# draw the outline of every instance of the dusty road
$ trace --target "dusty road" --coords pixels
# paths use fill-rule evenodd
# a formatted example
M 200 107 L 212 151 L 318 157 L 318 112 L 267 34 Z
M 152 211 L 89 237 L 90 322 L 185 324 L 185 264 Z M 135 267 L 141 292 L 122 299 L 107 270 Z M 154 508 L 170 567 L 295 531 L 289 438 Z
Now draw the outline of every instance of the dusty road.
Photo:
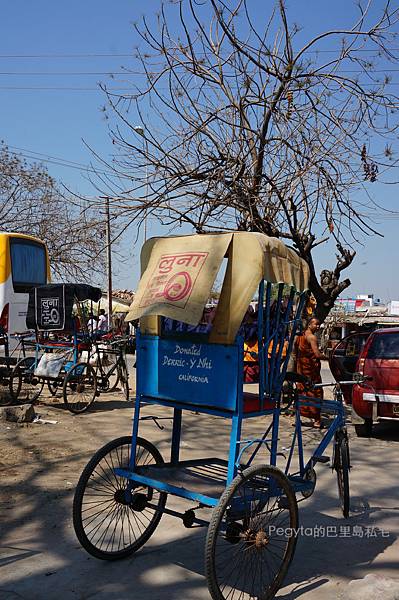
M 104 394 L 89 413 L 75 416 L 64 410 L 60 399 L 45 399 L 35 410 L 45 418 L 57 420 L 55 425 L 32 424 L 28 426 L 0 423 L 0 474 L 1 478 L 0 539 L 0 600 L 85 600 L 94 597 L 98 600 L 209 600 L 203 569 L 204 529 L 185 529 L 179 520 L 165 515 L 151 540 L 133 558 L 113 563 L 101 562 L 89 556 L 78 544 L 71 523 L 71 507 L 74 488 L 84 465 L 97 449 L 113 438 L 131 433 L 132 404 L 122 400 L 120 395 L 108 396 Z M 319 537 L 304 536 L 299 540 L 294 560 L 278 598 L 311 600 L 347 598 L 347 582 L 373 573 L 388 577 L 398 577 L 399 555 L 399 428 L 387 424 L 377 427 L 374 439 L 357 439 L 350 424 L 352 458 L 351 483 L 351 516 L 347 521 L 341 517 L 335 476 L 325 464 L 317 467 L 318 482 L 316 491 L 310 499 L 300 503 L 300 523 L 305 527 L 319 526 Z M 224 455 L 227 447 L 227 424 L 224 420 L 187 413 L 183 428 L 183 457 Z M 143 414 L 160 416 L 161 431 L 151 419 L 142 422 L 140 434 L 154 442 L 167 458 L 171 428 L 171 414 L 167 409 L 146 407 Z M 245 428 L 249 434 L 264 430 L 264 420 L 254 420 Z M 309 429 L 306 434 L 307 449 L 314 445 L 320 433 Z M 284 418 L 282 445 L 286 443 L 292 431 L 289 420 Z M 187 504 L 171 498 L 169 506 L 187 508 Z

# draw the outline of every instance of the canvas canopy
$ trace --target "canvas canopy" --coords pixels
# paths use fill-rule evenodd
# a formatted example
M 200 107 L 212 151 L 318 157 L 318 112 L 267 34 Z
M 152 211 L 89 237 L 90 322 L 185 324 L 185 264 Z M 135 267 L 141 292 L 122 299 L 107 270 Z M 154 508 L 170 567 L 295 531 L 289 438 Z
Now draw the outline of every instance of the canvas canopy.
M 74 303 L 89 300 L 97 302 L 101 299 L 101 289 L 96 287 L 84 284 L 49 284 L 47 285 L 33 287 L 29 293 L 29 299 L 26 323 L 28 329 L 37 329 L 43 331 L 50 331 L 73 330 L 72 312 Z
M 125 320 L 141 319 L 141 328 L 148 333 L 158 333 L 159 327 L 156 316 L 163 316 L 195 325 L 199 322 L 224 257 L 228 258 L 226 272 L 210 338 L 210 342 L 231 343 L 234 339 L 248 306 L 262 279 L 274 283 L 283 283 L 294 286 L 298 292 L 307 289 L 309 274 L 308 266 L 294 251 L 288 248 L 279 240 L 262 234 L 245 232 L 236 232 L 223 234 L 206 234 L 150 239 L 144 244 L 141 254 L 141 268 L 142 274 L 136 295 Z

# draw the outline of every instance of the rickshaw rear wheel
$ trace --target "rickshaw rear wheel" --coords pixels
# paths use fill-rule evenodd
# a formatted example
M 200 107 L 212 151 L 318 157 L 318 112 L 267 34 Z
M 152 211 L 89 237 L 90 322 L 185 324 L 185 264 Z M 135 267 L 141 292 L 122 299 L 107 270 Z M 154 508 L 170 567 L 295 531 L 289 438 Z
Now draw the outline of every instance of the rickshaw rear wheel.
M 334 456 L 333 466 L 336 471 L 337 477 L 338 489 L 342 512 L 344 517 L 348 519 L 350 507 L 349 475 L 350 462 L 349 451 L 349 446 L 347 434 L 345 430 L 338 430 L 335 435 Z
M 115 560 L 127 557 L 137 551 L 151 536 L 159 523 L 167 498 L 167 494 L 142 485 L 134 484 L 127 479 L 114 474 L 116 468 L 128 468 L 131 451 L 131 436 L 124 436 L 108 443 L 93 456 L 81 474 L 75 493 L 73 504 L 73 523 L 77 538 L 86 551 L 97 558 L 105 560 Z M 154 445 L 142 438 L 137 438 L 136 465 L 162 464 L 164 460 Z
M 86 411 L 92 404 L 97 394 L 97 378 L 94 368 L 89 363 L 81 362 L 73 366 L 66 374 L 63 385 L 63 399 L 66 406 L 71 412 L 78 414 Z
M 209 591 L 213 600 L 223 600 L 234 597 L 237 589 L 239 599 L 263 598 L 261 600 L 271 600 L 279 589 L 286 574 L 295 551 L 298 525 L 298 510 L 296 497 L 288 479 L 280 470 L 272 466 L 253 466 L 238 475 L 226 489 L 212 514 L 208 530 L 205 549 L 205 566 Z
M 34 375 L 34 371 L 36 364 L 36 358 L 32 356 L 23 358 L 17 363 L 12 372 L 10 377 L 9 386 L 10 394 L 13 400 L 22 403 L 32 403 L 36 401 L 42 392 L 44 385 L 44 381 L 38 377 Z

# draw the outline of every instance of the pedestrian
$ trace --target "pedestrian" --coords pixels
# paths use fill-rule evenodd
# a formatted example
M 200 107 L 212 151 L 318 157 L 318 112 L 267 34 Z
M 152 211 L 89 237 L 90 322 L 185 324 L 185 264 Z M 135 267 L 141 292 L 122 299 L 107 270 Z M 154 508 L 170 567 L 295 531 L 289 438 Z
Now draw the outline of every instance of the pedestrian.
M 313 316 L 308 322 L 307 326 L 304 332 L 298 336 L 295 342 L 296 366 L 296 372 L 307 377 L 314 383 L 321 383 L 321 359 L 325 357 L 318 347 L 316 333 L 320 328 L 320 321 Z M 311 419 L 313 427 L 321 429 L 321 414 L 320 407 L 315 404 L 307 406 L 300 407 L 300 415 Z M 323 399 L 323 388 L 318 388 L 307 392 L 302 385 L 298 383 L 298 389 L 303 396 L 308 396 L 311 403 L 311 398 L 315 398 L 320 401 Z
M 88 330 L 89 333 L 92 334 L 96 332 L 97 330 L 97 324 L 98 326 L 97 320 L 95 316 L 91 311 L 88 316 L 87 326 Z
M 108 322 L 107 318 L 105 314 L 105 310 L 104 309 L 100 309 L 98 319 L 97 327 L 97 331 L 100 335 L 108 331 Z

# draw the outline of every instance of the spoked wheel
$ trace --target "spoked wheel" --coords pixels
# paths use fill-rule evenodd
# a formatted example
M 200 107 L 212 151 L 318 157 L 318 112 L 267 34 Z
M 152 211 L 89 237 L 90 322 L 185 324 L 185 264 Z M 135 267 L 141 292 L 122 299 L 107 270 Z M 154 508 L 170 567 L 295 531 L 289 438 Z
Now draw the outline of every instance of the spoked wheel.
M 113 354 L 108 354 L 107 356 L 108 360 L 107 375 L 105 389 L 106 392 L 110 392 L 115 391 L 118 385 L 119 381 L 119 371 L 117 363 L 117 356 Z M 109 372 L 112 370 L 112 373 Z
M 114 560 L 131 555 L 141 547 L 148 540 L 155 530 L 161 518 L 167 495 L 148 487 L 136 484 L 115 474 L 116 468 L 128 468 L 131 450 L 131 436 L 125 436 L 112 441 L 99 450 L 88 463 L 81 475 L 75 493 L 73 505 L 73 520 L 75 531 L 79 541 L 86 551 L 97 558 L 108 560 Z M 160 464 L 164 462 L 158 450 L 147 440 L 138 437 L 136 451 L 136 465 L 141 466 L 152 464 Z
M 17 401 L 21 403 L 32 403 L 37 400 L 41 393 L 45 382 L 39 377 L 34 375 L 36 361 L 34 356 L 21 359 L 14 368 L 11 374 L 9 385 L 10 393 L 14 401 Z
M 314 468 L 311 468 L 307 469 L 304 475 L 304 481 L 308 483 L 309 485 L 306 490 L 304 488 L 301 492 L 303 498 L 308 499 L 313 493 L 315 489 L 317 479 L 316 472 Z
M 127 367 L 125 362 L 120 362 L 118 366 L 118 370 L 119 376 L 118 378 L 127 402 L 129 399 L 129 387 L 128 374 Z
M 346 430 L 342 429 L 335 433 L 334 451 L 334 457 L 333 466 L 337 473 L 338 488 L 342 511 L 345 518 L 349 516 L 350 503 L 349 480 L 349 474 L 350 462 L 348 436 Z
M 63 389 L 63 398 L 66 406 L 72 413 L 81 413 L 87 410 L 95 399 L 97 391 L 97 378 L 93 367 L 87 363 L 76 363 L 68 372 L 64 380 Z
M 286 476 L 277 468 L 270 466 L 254 466 L 247 469 L 235 478 L 222 495 L 218 504 L 213 511 L 207 534 L 205 564 L 209 591 L 214 600 L 250 600 L 257 599 L 268 600 L 273 599 L 286 574 L 294 553 L 297 539 L 294 532 L 298 526 L 298 510 L 295 494 Z

